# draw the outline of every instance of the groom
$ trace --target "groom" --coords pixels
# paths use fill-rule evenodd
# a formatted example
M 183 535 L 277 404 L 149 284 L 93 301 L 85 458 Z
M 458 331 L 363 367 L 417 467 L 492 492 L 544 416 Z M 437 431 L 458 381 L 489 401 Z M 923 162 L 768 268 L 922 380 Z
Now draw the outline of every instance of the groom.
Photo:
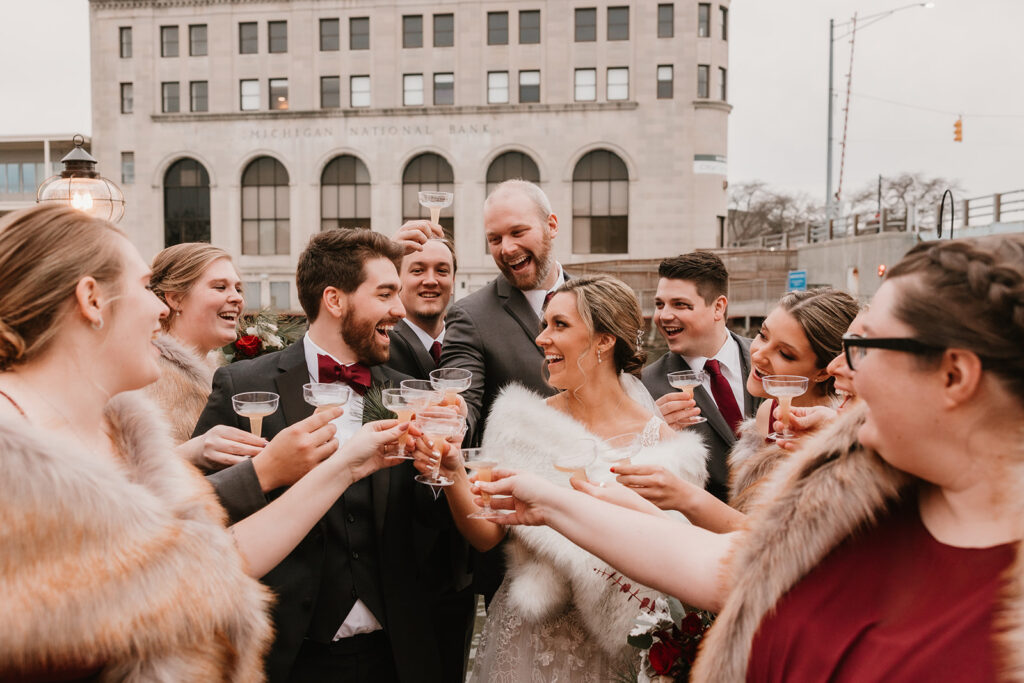
M 273 612 L 276 637 L 265 663 L 270 683 L 360 680 L 415 682 L 442 681 L 437 644 L 428 613 L 422 609 L 431 588 L 420 575 L 419 545 L 414 542 L 414 523 L 433 517 L 444 503 L 435 502 L 428 487 L 415 483 L 408 461 L 353 484 L 290 554 L 261 580 L 278 596 Z M 399 297 L 400 283 L 396 266 L 405 250 L 382 235 L 368 230 L 334 229 L 316 234 L 298 260 L 296 279 L 299 300 L 310 322 L 305 338 L 280 352 L 223 367 L 215 373 L 213 391 L 195 429 L 199 435 L 218 423 L 246 428 L 231 406 L 231 396 L 239 392 L 268 391 L 280 394 L 280 410 L 264 419 L 264 433 L 267 438 L 312 414 L 313 408 L 303 401 L 302 385 L 312 381 L 346 381 L 353 390 L 344 414 L 335 423 L 340 444 L 359 430 L 366 387 L 390 381 L 395 386 L 404 376 L 382 365 L 389 357 L 388 330 L 406 314 Z M 266 452 L 208 477 L 233 521 L 254 513 L 300 476 L 261 459 Z

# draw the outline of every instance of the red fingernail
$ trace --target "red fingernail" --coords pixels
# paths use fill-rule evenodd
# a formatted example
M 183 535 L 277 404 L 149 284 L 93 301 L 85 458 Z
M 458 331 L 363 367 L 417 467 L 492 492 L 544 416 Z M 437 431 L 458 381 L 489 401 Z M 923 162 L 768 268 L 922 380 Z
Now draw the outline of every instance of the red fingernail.
M 616 471 L 614 466 L 610 467 L 610 472 L 615 473 Z

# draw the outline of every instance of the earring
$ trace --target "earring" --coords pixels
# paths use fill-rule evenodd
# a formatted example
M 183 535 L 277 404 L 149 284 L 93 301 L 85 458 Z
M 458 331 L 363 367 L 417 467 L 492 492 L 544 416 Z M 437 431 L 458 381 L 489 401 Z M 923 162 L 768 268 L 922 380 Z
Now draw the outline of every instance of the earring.
M 176 316 L 179 317 L 181 316 L 181 311 L 179 308 L 175 313 Z
M 601 350 L 599 347 L 597 350 L 597 357 L 598 363 L 602 363 Z
M 98 325 L 96 322 L 92 322 L 91 325 L 92 328 L 97 331 L 102 330 L 104 323 L 104 322 L 101 316 L 99 319 Z

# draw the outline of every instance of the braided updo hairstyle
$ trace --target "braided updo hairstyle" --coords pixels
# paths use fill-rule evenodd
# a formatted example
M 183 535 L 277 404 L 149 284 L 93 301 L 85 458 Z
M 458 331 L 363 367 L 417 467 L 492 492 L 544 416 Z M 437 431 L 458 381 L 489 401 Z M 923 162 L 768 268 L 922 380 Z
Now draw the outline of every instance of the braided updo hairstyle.
M 900 280 L 894 311 L 894 316 L 915 330 L 916 337 L 941 347 L 967 349 L 978 355 L 985 370 L 1000 378 L 1009 391 L 1024 404 L 1024 244 L 1024 235 L 1016 234 L 921 243 L 915 246 L 887 274 L 886 280 Z
M 594 334 L 608 333 L 616 338 L 613 350 L 613 363 L 617 371 L 632 374 L 639 377 L 647 355 L 639 346 L 644 332 L 644 319 L 637 297 L 631 288 L 619 279 L 604 275 L 587 275 L 567 280 L 557 292 L 573 292 L 576 296 L 577 310 L 589 330 Z

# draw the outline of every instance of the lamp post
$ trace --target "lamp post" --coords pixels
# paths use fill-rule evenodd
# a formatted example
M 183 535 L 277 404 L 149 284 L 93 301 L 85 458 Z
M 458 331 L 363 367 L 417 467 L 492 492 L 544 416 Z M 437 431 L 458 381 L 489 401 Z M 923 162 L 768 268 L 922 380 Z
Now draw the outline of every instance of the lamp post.
M 829 58 L 828 91 L 827 126 L 827 161 L 826 184 L 826 221 L 834 219 L 834 199 L 832 191 L 833 149 L 834 138 L 833 133 L 833 103 L 835 94 L 833 77 L 834 45 L 835 41 L 848 35 L 848 33 L 835 37 L 835 29 L 844 27 L 853 22 L 844 22 L 840 24 L 836 24 L 834 19 L 829 19 Z M 900 11 L 917 7 L 933 8 L 936 3 L 928 1 L 912 3 L 864 17 L 858 21 L 857 30 L 862 30 Z
M 61 159 L 64 168 L 62 172 L 45 180 L 37 189 L 37 203 L 49 202 L 69 205 L 74 208 L 89 214 L 115 223 L 121 220 L 125 211 L 125 202 L 123 192 L 114 182 L 102 177 L 95 169 L 98 161 L 83 149 L 84 138 L 77 134 L 74 138 L 75 147 Z

